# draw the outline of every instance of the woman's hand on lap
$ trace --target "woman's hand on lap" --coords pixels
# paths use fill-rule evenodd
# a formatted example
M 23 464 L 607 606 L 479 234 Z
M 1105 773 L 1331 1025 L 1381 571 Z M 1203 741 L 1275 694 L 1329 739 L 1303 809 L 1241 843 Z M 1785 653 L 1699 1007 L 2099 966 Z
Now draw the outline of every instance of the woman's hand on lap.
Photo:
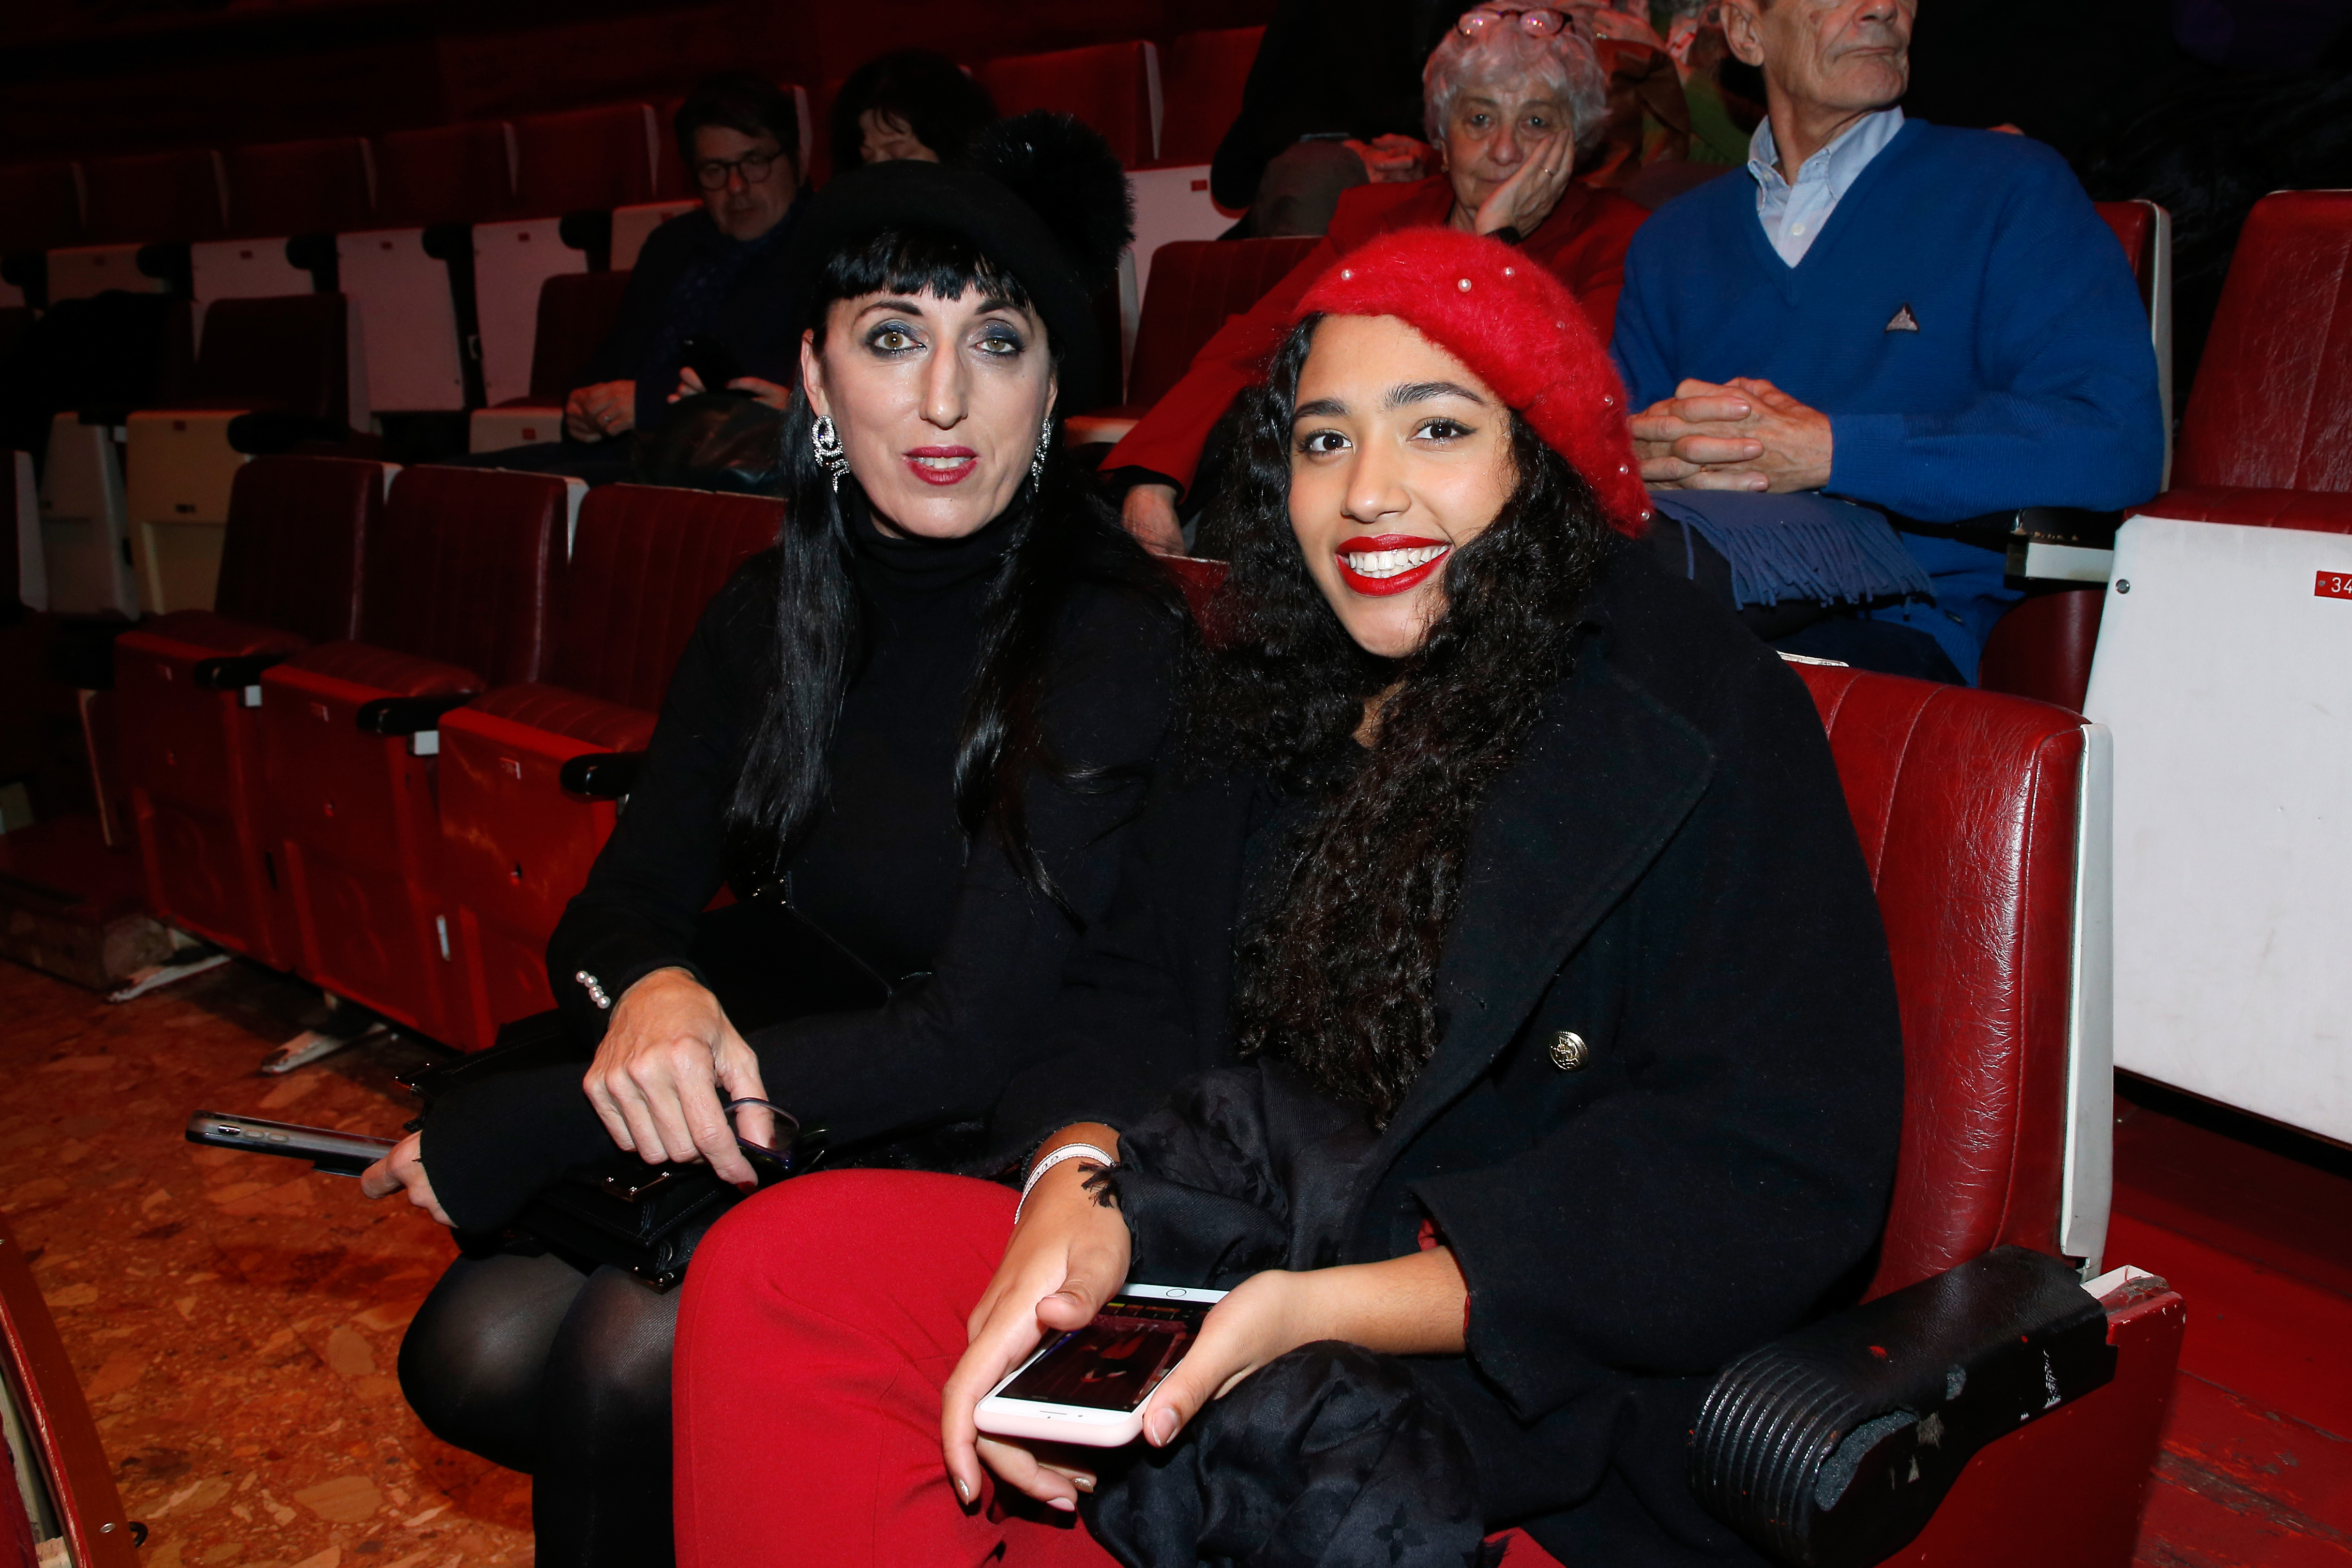
M 707 1160 L 719 1178 L 741 1188 L 756 1183 L 755 1173 L 739 1148 L 721 1102 L 730 1098 L 766 1099 L 756 1057 L 729 1020 L 716 996 L 681 968 L 657 970 L 633 984 L 615 1005 L 604 1039 L 583 1081 L 583 1089 L 614 1142 L 653 1163 Z M 756 1106 L 743 1112 L 742 1131 L 753 1142 L 765 1142 L 772 1117 Z
M 361 1174 L 362 1194 L 377 1200 L 404 1190 L 411 1204 L 425 1211 L 438 1223 L 454 1228 L 454 1223 L 439 1204 L 421 1160 L 421 1133 L 409 1133 L 383 1157 Z
M 969 1346 L 942 1392 L 942 1443 L 947 1469 L 967 1505 L 980 1497 L 982 1463 L 1006 1485 L 1051 1506 L 1073 1509 L 1079 1484 L 1093 1485 L 1086 1472 L 1047 1463 L 1023 1443 L 980 1434 L 973 1419 L 978 1402 L 1035 1350 L 1045 1334 L 1084 1327 L 1125 1282 L 1130 1236 L 1117 1208 L 1101 1205 L 1085 1186 L 1094 1162 L 1074 1158 L 1049 1170 L 1032 1191 L 999 1268 L 968 1320 Z M 1116 1148 L 1108 1129 L 1073 1130 L 1047 1142 L 1047 1148 L 1075 1141 Z

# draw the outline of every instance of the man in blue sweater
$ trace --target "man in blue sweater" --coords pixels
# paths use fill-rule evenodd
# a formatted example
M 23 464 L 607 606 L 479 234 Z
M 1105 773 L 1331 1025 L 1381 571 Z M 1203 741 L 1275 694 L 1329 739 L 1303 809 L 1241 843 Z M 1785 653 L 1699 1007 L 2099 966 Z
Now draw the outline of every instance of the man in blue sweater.
M 1896 102 L 1906 89 L 1915 0 L 1726 0 L 1722 16 L 1730 49 L 1765 72 L 1769 118 L 1754 132 L 1748 168 L 1718 178 L 1662 208 L 1633 239 L 1612 344 L 1637 413 L 1632 423 L 1646 479 L 1670 515 L 1755 514 L 1758 505 L 1696 494 L 1821 492 L 1887 513 L 1935 596 L 1864 613 L 1927 633 L 1971 680 L 1985 635 L 2016 594 L 2002 583 L 2007 513 L 2038 504 L 2115 510 L 2147 500 L 2159 486 L 2165 436 L 2148 327 L 2126 259 L 2064 163 L 2050 149 L 2020 136 L 1906 122 Z M 1793 498 L 1785 507 L 1844 517 L 1856 510 Z M 1712 543 L 1722 530 L 1702 521 L 1696 531 Z

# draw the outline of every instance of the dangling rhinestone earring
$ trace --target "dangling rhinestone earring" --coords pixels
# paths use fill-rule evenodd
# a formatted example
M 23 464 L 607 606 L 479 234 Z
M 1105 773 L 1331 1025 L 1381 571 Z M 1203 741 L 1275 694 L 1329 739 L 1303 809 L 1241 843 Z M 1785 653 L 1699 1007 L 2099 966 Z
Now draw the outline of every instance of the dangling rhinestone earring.
M 834 421 L 829 416 L 821 416 L 812 426 L 811 441 L 815 457 L 829 477 L 833 490 L 837 494 L 842 478 L 849 471 L 849 466 Z
M 1052 442 L 1053 427 L 1050 416 L 1042 428 L 1038 443 L 1030 468 L 1030 476 L 1033 487 L 1041 484 Z

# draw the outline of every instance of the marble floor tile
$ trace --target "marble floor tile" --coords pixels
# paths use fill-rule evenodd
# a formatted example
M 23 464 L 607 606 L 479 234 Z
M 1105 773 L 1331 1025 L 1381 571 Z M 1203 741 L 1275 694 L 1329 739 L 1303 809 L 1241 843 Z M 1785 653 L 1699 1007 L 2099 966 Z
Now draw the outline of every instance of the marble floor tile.
M 182 1134 L 189 1112 L 207 1108 L 395 1137 L 415 1103 L 392 1076 L 420 1058 L 403 1041 L 354 1047 L 279 1079 L 256 1074 L 266 1050 L 320 1016 L 319 996 L 289 979 L 239 962 L 118 1007 L 30 969 L 0 964 L 0 1207 L 26 1253 L 79 1374 L 131 1516 L 151 1527 L 142 1568 L 433 1568 L 532 1563 L 528 1479 L 435 1440 L 406 1408 L 394 1374 L 402 1331 L 452 1254 L 445 1231 L 404 1203 L 370 1204 L 350 1179 L 318 1174 L 293 1162 L 189 1145 Z

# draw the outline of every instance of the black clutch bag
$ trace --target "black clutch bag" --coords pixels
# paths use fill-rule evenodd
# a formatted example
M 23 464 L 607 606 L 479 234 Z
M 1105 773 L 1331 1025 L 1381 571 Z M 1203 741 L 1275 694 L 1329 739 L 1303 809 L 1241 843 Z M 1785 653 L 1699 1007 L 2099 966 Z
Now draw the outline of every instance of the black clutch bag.
M 681 1279 L 701 1234 L 743 1195 L 701 1163 L 649 1164 L 631 1152 L 619 1152 L 572 1169 L 530 1201 L 502 1242 L 526 1240 L 582 1259 L 627 1268 L 652 1288 L 666 1290 Z M 890 994 L 890 984 L 838 942 L 786 905 L 748 900 L 700 916 L 690 954 L 739 1031 L 749 1032 L 792 1017 L 877 1006 Z M 489 1076 L 562 1065 L 587 1068 L 594 1054 L 552 1010 L 503 1026 L 491 1048 L 445 1065 L 427 1067 L 403 1079 L 428 1103 Z M 824 1154 L 824 1131 L 773 1107 L 777 1134 L 766 1146 L 739 1141 L 762 1187 L 812 1167 Z

